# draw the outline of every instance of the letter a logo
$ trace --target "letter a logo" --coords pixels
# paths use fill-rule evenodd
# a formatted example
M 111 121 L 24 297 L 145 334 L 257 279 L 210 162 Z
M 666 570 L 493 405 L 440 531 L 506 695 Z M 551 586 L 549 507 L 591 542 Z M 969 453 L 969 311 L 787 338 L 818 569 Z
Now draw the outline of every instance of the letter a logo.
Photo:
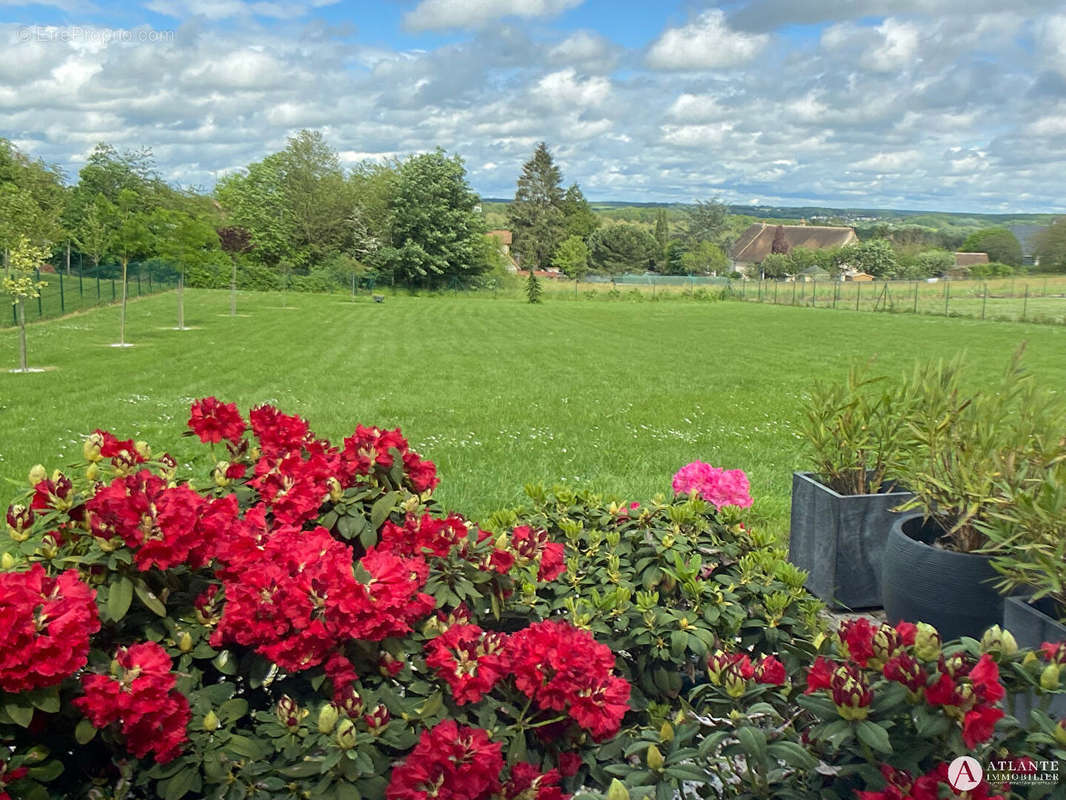
M 948 780 L 952 787 L 959 791 L 970 791 L 976 789 L 981 783 L 983 779 L 983 768 L 975 758 L 968 756 L 960 756 L 952 761 L 948 769 Z

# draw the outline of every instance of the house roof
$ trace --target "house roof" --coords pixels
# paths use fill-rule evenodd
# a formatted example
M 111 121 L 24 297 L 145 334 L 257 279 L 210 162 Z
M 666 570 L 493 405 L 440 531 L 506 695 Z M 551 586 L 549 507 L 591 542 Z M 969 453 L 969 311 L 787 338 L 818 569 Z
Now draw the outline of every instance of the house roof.
M 822 277 L 823 276 L 829 276 L 829 272 L 817 265 L 813 265 L 802 271 L 799 274 L 805 275 Z
M 513 240 L 513 235 L 511 231 L 503 229 L 496 229 L 488 232 L 488 235 L 493 237 L 499 240 L 500 244 L 507 245 L 511 245 Z
M 782 228 L 784 236 L 790 248 L 823 249 L 842 246 L 858 240 L 853 228 L 847 227 L 813 226 L 803 225 L 769 225 L 765 223 L 755 223 L 741 234 L 731 251 L 733 261 L 749 263 L 759 263 L 772 252 L 772 245 L 778 227 Z
M 989 258 L 987 253 L 967 252 L 955 252 L 955 267 L 964 267 L 976 264 L 984 264 L 989 263 Z

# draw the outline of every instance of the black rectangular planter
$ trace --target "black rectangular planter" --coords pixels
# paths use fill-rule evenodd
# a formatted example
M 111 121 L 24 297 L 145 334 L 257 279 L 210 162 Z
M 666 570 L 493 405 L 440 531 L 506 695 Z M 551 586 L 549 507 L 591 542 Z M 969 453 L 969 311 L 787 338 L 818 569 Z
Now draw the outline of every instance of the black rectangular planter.
M 1066 641 L 1066 627 L 1053 616 L 1052 601 L 1048 597 L 1032 603 L 1020 596 L 1005 597 L 1004 608 L 1003 628 L 1011 632 L 1021 648 L 1037 650 L 1043 642 L 1054 642 Z M 1038 704 L 1036 696 L 1031 693 L 1015 697 L 1015 715 L 1024 721 L 1028 715 L 1028 710 Z M 1055 719 L 1066 719 L 1066 695 L 1060 695 L 1052 699 L 1048 712 Z
M 813 473 L 795 472 L 793 478 L 789 554 L 789 561 L 809 573 L 806 585 L 811 592 L 833 607 L 856 609 L 881 607 L 881 558 L 885 542 L 897 513 L 891 510 L 914 497 L 911 492 L 898 490 L 868 495 L 842 495 L 821 484 Z

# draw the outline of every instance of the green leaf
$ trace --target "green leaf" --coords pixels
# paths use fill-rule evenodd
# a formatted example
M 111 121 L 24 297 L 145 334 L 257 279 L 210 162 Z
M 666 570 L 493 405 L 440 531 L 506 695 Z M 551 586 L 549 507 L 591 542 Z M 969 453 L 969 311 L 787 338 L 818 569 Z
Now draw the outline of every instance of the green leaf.
M 134 589 L 133 583 L 128 576 L 123 575 L 109 586 L 107 601 L 107 612 L 112 621 L 118 622 L 123 619 L 131 604 Z
M 887 731 L 879 725 L 869 720 L 863 720 L 858 723 L 857 729 L 857 733 L 859 740 L 877 752 L 886 753 L 891 753 L 893 750 Z
M 334 797 L 338 800 L 361 800 L 361 795 L 354 784 L 342 780 L 337 783 L 334 788 Z
M 97 730 L 88 719 L 81 719 L 77 725 L 74 733 L 76 741 L 82 745 L 86 744 L 95 737 Z
M 233 698 L 223 703 L 219 709 L 219 718 L 225 723 L 231 723 L 240 719 L 247 714 L 248 708 L 248 702 L 242 698 Z
M 21 693 L 21 697 L 27 700 L 36 708 L 48 713 L 58 713 L 60 709 L 60 702 L 57 688 L 53 687 L 48 689 L 40 689 Z
M 761 771 L 765 772 L 768 765 L 767 760 L 767 745 L 765 736 L 762 731 L 749 726 L 745 726 L 738 729 L 736 734 L 739 741 L 746 754 L 761 767 Z
M 200 776 L 197 767 L 191 766 L 182 770 L 166 780 L 159 783 L 157 790 L 164 800 L 179 800 L 190 792 L 199 790 L 201 785 Z
M 165 617 L 167 613 L 166 607 L 163 603 L 148 586 L 143 579 L 138 578 L 134 584 L 134 588 L 137 596 L 144 605 L 155 614 L 161 617 Z
M 318 775 L 322 772 L 323 762 L 320 760 L 306 760 L 296 764 L 277 770 L 282 775 L 293 778 L 304 778 Z
M 814 769 L 818 763 L 817 759 L 798 743 L 790 741 L 778 741 L 768 745 L 767 751 L 770 756 L 791 766 L 807 770 Z
M 256 741 L 248 737 L 237 735 L 232 735 L 226 745 L 226 748 L 237 755 L 252 759 L 262 758 L 264 756 L 263 749 Z
M 42 782 L 48 782 L 53 780 L 59 776 L 64 770 L 64 766 L 59 760 L 52 760 L 38 766 L 32 767 L 28 770 L 28 776 Z
M 32 705 L 22 703 L 20 699 L 9 701 L 4 704 L 4 710 L 14 723 L 24 728 L 28 728 L 32 720 L 34 712 Z
M 373 504 L 370 517 L 371 521 L 371 526 L 376 532 L 380 527 L 393 509 L 400 494 L 397 490 L 388 493 L 380 498 Z
M 233 675 L 237 670 L 237 666 L 231 652 L 227 650 L 222 650 L 212 661 L 212 663 L 218 671 L 226 675 Z

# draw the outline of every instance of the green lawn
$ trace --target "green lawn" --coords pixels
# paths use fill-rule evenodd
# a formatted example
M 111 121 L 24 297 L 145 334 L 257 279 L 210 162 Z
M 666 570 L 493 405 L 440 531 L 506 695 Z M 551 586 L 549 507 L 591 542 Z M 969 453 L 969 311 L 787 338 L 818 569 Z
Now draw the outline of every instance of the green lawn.
M 1020 341 L 1029 340 L 1029 364 L 1043 379 L 1061 386 L 1066 376 L 1066 328 L 906 315 L 886 315 L 737 303 L 587 301 L 551 302 L 538 306 L 492 297 L 388 297 L 384 304 L 328 296 L 288 295 L 284 309 L 280 295 L 241 295 L 238 318 L 228 318 L 228 292 L 186 291 L 186 323 L 199 329 L 176 333 L 174 293 L 137 300 L 129 306 L 128 339 L 138 346 L 125 350 L 109 348 L 118 334 L 118 310 L 113 306 L 29 327 L 30 363 L 57 369 L 30 375 L 0 373 L 0 478 L 20 481 L 34 462 L 59 467 L 79 454 L 82 436 L 98 426 L 169 449 L 184 462 L 209 455 L 197 441 L 181 437 L 191 399 L 211 393 L 246 408 L 265 401 L 307 416 L 315 430 L 338 441 L 359 423 L 402 427 L 416 448 L 438 463 L 442 481 L 438 496 L 445 504 L 476 518 L 521 498 L 523 483 L 534 481 L 589 486 L 639 500 L 668 489 L 673 471 L 694 458 L 749 472 L 758 512 L 781 534 L 788 528 L 790 472 L 804 463 L 795 430 L 804 392 L 816 376 L 841 376 L 852 361 L 876 355 L 883 368 L 896 371 L 919 357 L 946 356 L 965 348 L 974 360 L 997 372 Z M 17 365 L 15 330 L 0 334 L 0 365 Z M 4 505 L 17 488 L 3 479 L 0 500 Z

